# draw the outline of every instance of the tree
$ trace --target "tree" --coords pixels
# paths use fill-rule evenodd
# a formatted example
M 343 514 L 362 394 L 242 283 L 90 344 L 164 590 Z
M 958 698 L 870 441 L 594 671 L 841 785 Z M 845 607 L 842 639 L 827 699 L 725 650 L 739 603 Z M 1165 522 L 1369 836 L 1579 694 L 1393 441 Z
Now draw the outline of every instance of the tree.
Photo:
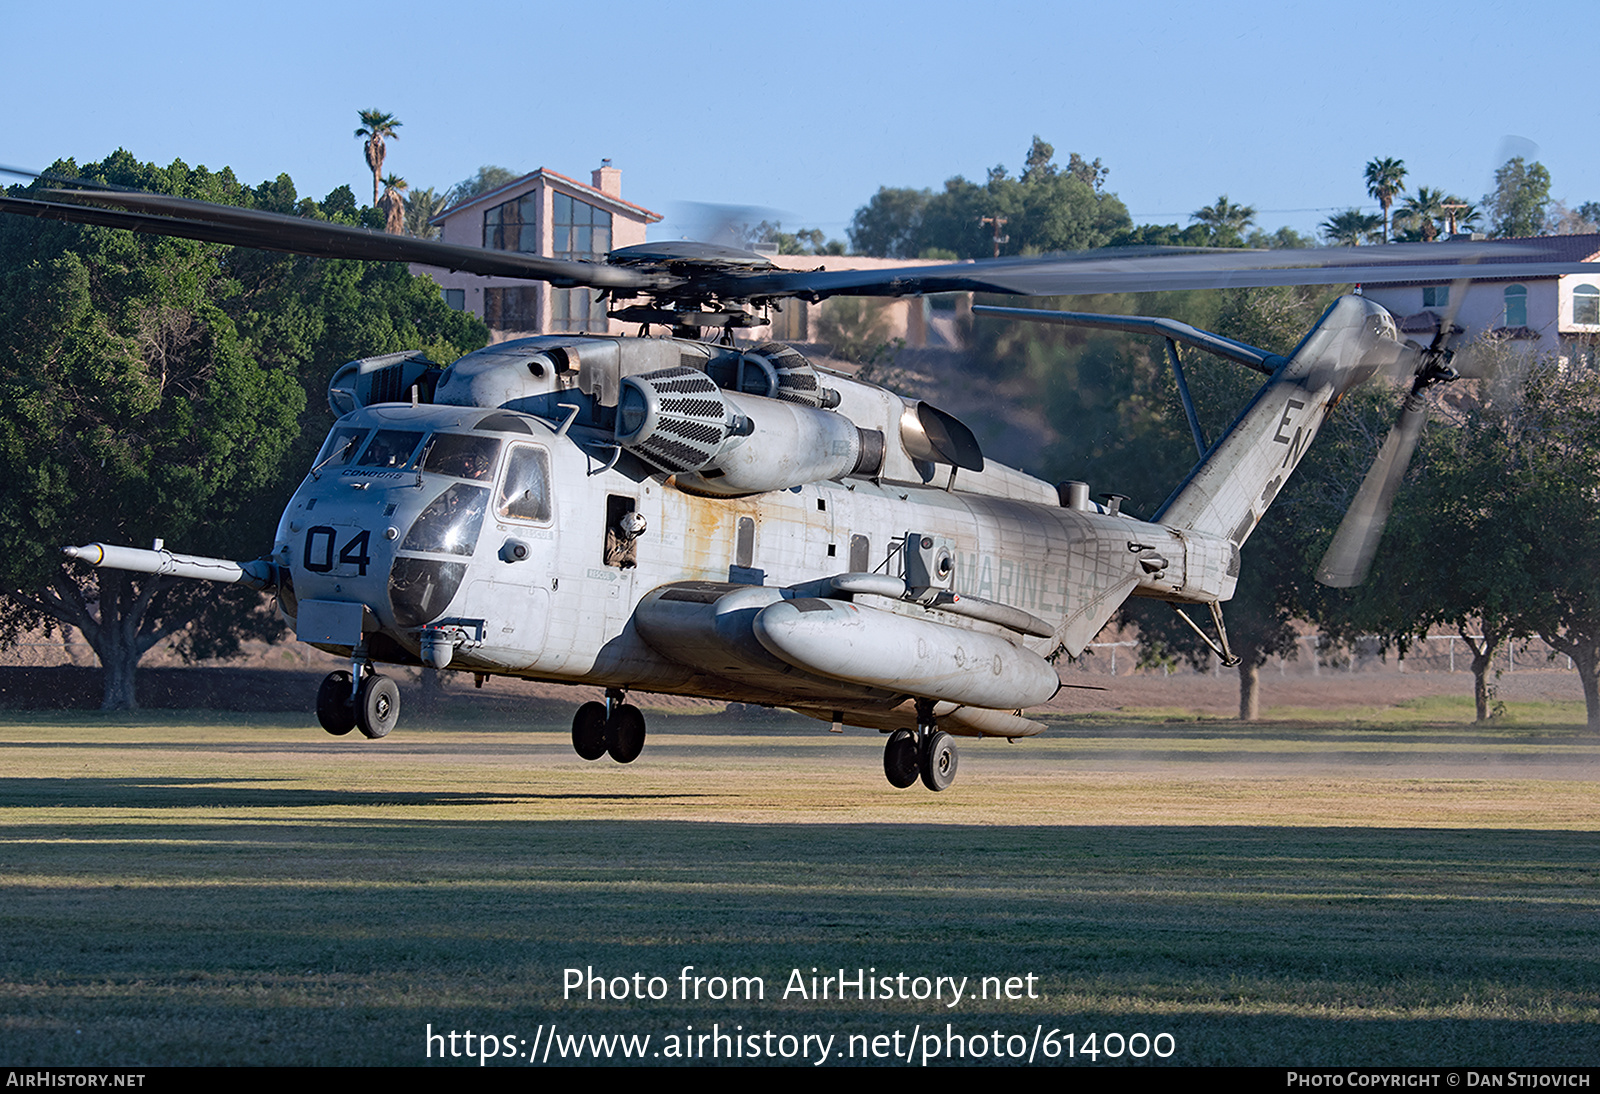
M 1204 224 L 1193 224 L 1181 228 L 1176 224 L 1163 225 L 1145 225 L 1133 226 L 1119 230 L 1107 244 L 1113 247 L 1132 246 L 1169 247 L 1202 247 L 1212 245 L 1212 235 Z
M 1576 209 L 1570 208 L 1562 200 L 1551 201 L 1547 217 L 1546 232 L 1553 235 L 1590 234 L 1600 232 L 1600 222 L 1595 219 L 1596 215 L 1600 215 L 1600 207 L 1595 203 L 1585 203 Z
M 104 667 L 103 706 L 132 708 L 137 661 L 156 642 L 175 635 L 184 656 L 209 657 L 236 652 L 240 635 L 277 624 L 259 613 L 260 598 L 252 591 L 61 564 L 60 546 L 98 541 L 143 545 L 160 536 L 177 551 L 240 558 L 257 557 L 268 547 L 285 484 L 303 471 L 330 421 L 322 394 L 332 370 L 353 357 L 419 347 L 445 362 L 487 340 L 481 322 L 446 308 L 432 280 L 412 277 L 403 265 L 320 260 L 15 217 L 0 218 L 0 451 L 14 470 L 0 495 L 0 517 L 17 530 L 0 565 L 0 639 L 49 621 L 80 627 Z M 287 175 L 251 190 L 229 173 L 142 164 L 121 152 L 80 172 L 86 178 L 116 185 L 350 221 L 356 209 L 347 186 L 321 203 L 298 201 Z M 52 167 L 51 174 L 80 174 L 69 160 Z
M 764 220 L 754 228 L 746 232 L 746 245 L 759 244 L 775 244 L 782 255 L 841 255 L 845 253 L 844 246 L 840 241 L 827 241 L 822 230 L 801 228 L 794 233 L 783 232 L 781 222 L 769 222 Z
M 391 172 L 382 179 L 384 189 L 378 204 L 385 216 L 385 231 L 390 234 L 405 234 L 405 193 L 409 188 L 408 182 Z
M 881 187 L 866 205 L 856 210 L 848 230 L 852 251 L 863 255 L 898 258 L 916 258 L 919 253 L 923 215 L 932 196 L 930 189 L 919 190 Z
M 1521 156 L 1508 161 L 1496 171 L 1494 190 L 1484 198 L 1483 205 L 1487 209 L 1491 222 L 1490 235 L 1496 238 L 1514 238 L 1535 236 L 1541 233 L 1545 225 L 1551 180 L 1548 170 L 1540 163 L 1527 164 Z
M 1285 225 L 1270 235 L 1259 229 L 1252 231 L 1245 241 L 1246 246 L 1256 249 L 1301 249 L 1315 246 L 1315 239 L 1304 235 Z
M 482 165 L 474 175 L 454 185 L 445 195 L 446 207 L 458 205 L 513 182 L 521 176 L 517 171 L 494 165 Z
M 1252 207 L 1232 203 L 1224 193 L 1214 204 L 1195 211 L 1190 217 L 1206 228 L 1211 246 L 1236 247 L 1243 245 L 1243 233 L 1254 221 L 1256 210 Z
M 1393 238 L 1409 242 L 1432 242 L 1436 240 L 1446 216 L 1444 205 L 1446 197 L 1443 191 L 1435 188 L 1419 187 L 1412 195 L 1408 196 L 1394 216 L 1393 223 Z
M 433 239 L 439 236 L 441 230 L 430 222 L 446 209 L 447 195 L 438 193 L 431 187 L 409 191 L 405 198 L 404 230 L 406 235 L 424 239 Z
M 1379 557 L 1365 585 L 1349 597 L 1354 609 L 1347 616 L 1356 632 L 1376 634 L 1403 653 L 1411 641 L 1423 639 L 1435 627 L 1448 627 L 1459 635 L 1471 653 L 1476 717 L 1481 723 L 1491 716 L 1492 691 L 1488 675 L 1496 654 L 1509 642 L 1531 636 L 1535 625 L 1528 609 L 1542 600 L 1542 580 L 1535 570 L 1521 497 L 1523 484 L 1515 469 L 1522 460 L 1515 439 L 1519 433 L 1514 407 L 1472 401 L 1456 420 L 1432 423 L 1386 528 Z
M 1002 165 L 991 169 L 981 185 L 960 176 L 947 180 L 941 192 L 882 188 L 867 205 L 858 209 L 849 232 L 853 248 L 859 253 L 906 258 L 937 254 L 968 258 L 991 257 L 995 245 L 993 228 L 984 219 L 1003 217 L 1009 242 L 1003 253 L 1028 254 L 1079 250 L 1107 245 L 1118 233 L 1132 226 L 1122 202 L 1101 188 L 1108 170 L 1097 160 L 1090 162 L 1073 153 L 1065 170 L 1054 162 L 1054 148 L 1036 135 L 1027 153 L 1023 173 L 1013 179 Z
M 361 126 L 354 132 L 356 137 L 365 138 L 363 148 L 365 159 L 373 178 L 373 206 L 378 207 L 381 193 L 380 186 L 382 171 L 386 155 L 386 139 L 398 139 L 397 129 L 403 124 L 392 115 L 375 109 L 359 111 Z
M 1239 658 L 1239 719 L 1253 722 L 1260 716 L 1260 668 L 1273 656 L 1295 657 L 1299 635 L 1293 624 L 1307 598 L 1311 568 L 1307 562 L 1308 540 L 1315 532 L 1298 518 L 1296 498 L 1305 490 L 1306 469 L 1290 480 L 1241 550 L 1239 579 L 1233 598 L 1222 607 L 1232 653 Z M 1215 326 L 1217 332 L 1241 342 L 1288 354 L 1315 322 L 1323 304 L 1320 291 L 1295 287 L 1226 291 Z M 1213 651 L 1165 604 L 1134 600 L 1124 610 L 1124 619 L 1138 626 L 1145 661 L 1185 659 L 1198 668 L 1209 663 Z M 1210 362 L 1191 370 L 1197 402 L 1202 393 L 1223 425 L 1259 385 L 1257 378 L 1232 363 Z
M 1355 246 L 1363 242 L 1373 242 L 1381 229 L 1380 219 L 1377 215 L 1364 214 L 1353 208 L 1335 215 L 1318 226 L 1329 244 Z
M 1395 197 L 1403 191 L 1403 181 L 1407 173 L 1403 160 L 1391 158 L 1375 159 L 1366 164 L 1364 175 L 1369 195 L 1379 202 L 1382 210 L 1383 230 L 1383 242 L 1389 242 L 1389 212 Z
M 1534 629 L 1556 651 L 1571 658 L 1582 682 L 1589 729 L 1600 730 L 1600 564 L 1600 507 L 1600 377 L 1591 371 L 1576 373 L 1552 366 L 1532 370 L 1510 441 L 1518 458 L 1509 471 L 1520 487 L 1514 511 L 1506 514 L 1507 519 L 1518 519 L 1529 551 L 1529 570 L 1538 576 L 1538 596 L 1526 610 Z
M 144 651 L 202 616 L 254 608 L 254 593 L 178 587 L 174 580 L 63 566 L 60 546 L 103 539 L 140 545 L 162 536 L 184 550 L 202 530 L 208 546 L 226 550 L 272 534 L 259 500 L 273 483 L 296 435 L 305 397 L 292 364 L 259 361 L 223 304 L 238 293 L 219 248 L 201 243 L 6 217 L 0 225 L 0 446 L 11 470 L 0 503 L 8 527 L 28 534 L 11 537 L 0 578 L 8 592 L 0 612 L 5 637 L 49 619 L 79 627 L 104 666 L 104 707 L 134 706 L 133 670 Z M 211 200 L 239 200 L 243 195 L 231 175 L 140 165 L 121 153 L 83 171 L 88 178 Z M 71 161 L 54 165 L 50 174 L 78 175 Z M 187 648 L 198 653 L 206 638 L 189 635 Z

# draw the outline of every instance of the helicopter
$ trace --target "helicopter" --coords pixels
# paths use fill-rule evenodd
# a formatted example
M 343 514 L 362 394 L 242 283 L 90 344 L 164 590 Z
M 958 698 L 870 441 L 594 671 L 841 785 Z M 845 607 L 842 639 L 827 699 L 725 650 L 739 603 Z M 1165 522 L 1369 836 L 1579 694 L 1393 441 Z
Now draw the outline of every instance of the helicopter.
M 1161 337 L 1201 455 L 1171 496 L 1147 522 L 1122 512 L 1117 494 L 1093 501 L 1084 482 L 1050 483 L 986 458 L 974 433 L 953 414 L 815 363 L 784 343 L 740 344 L 733 332 L 763 325 L 763 309 L 785 299 L 972 291 L 1022 296 L 1203 287 L 1430 280 L 1457 269 L 1434 244 L 1306 252 L 1106 252 L 866 271 L 785 271 L 751 251 L 686 241 L 631 246 L 591 263 L 448 244 L 163 195 L 94 188 L 0 197 L 0 211 L 319 256 L 401 261 L 599 289 L 612 317 L 641 326 L 639 336 L 543 335 L 492 344 L 442 367 L 413 352 L 349 361 L 329 381 L 333 428 L 283 512 L 267 556 L 237 561 L 100 543 L 64 547 L 67 556 L 96 566 L 247 585 L 272 592 L 299 640 L 349 661 L 320 684 L 316 715 L 328 733 L 384 738 L 399 724 L 400 689 L 379 666 L 416 666 L 600 687 L 605 699 L 580 704 L 572 721 L 572 746 L 583 759 L 633 763 L 646 745 L 646 717 L 627 697 L 638 690 L 770 706 L 886 734 L 882 768 L 891 786 L 947 789 L 960 763 L 953 737 L 1027 738 L 1047 728 L 1023 712 L 1049 701 L 1063 685 L 1053 663 L 1082 651 L 1130 595 L 1169 601 L 1227 663 L 1233 663 L 1222 612 L 1238 581 L 1241 548 L 1309 447 L 1331 406 L 1373 375 L 1410 375 L 1413 393 L 1323 566 L 1330 580 L 1352 583 L 1363 575 L 1420 424 L 1425 390 L 1456 377 L 1450 321 L 1428 347 L 1401 341 L 1389 312 L 1357 294 L 1338 297 L 1294 351 L 1282 356 L 1166 319 L 979 307 L 974 311 Z M 1220 439 L 1204 444 L 1183 376 L 1179 345 L 1208 352 L 1262 373 L 1265 382 Z M 1495 267 L 1495 277 L 1569 271 L 1534 263 Z M 1461 264 L 1474 259 L 1467 244 L 1448 253 Z M 1209 613 L 1210 634 L 1185 609 Z

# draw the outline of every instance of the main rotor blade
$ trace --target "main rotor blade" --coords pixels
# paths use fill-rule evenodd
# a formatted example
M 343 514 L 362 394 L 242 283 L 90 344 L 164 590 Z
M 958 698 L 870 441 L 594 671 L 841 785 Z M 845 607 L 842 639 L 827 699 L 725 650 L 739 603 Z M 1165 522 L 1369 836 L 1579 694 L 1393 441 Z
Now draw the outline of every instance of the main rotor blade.
M 0 195 L 0 211 L 169 236 L 328 258 L 411 262 L 480 274 L 543 280 L 562 287 L 581 286 L 627 289 L 657 288 L 676 281 L 653 272 L 437 242 L 375 232 L 357 227 L 170 196 L 134 192 L 46 191 L 49 196 L 96 203 L 89 205 Z
M 0 197 L 0 211 L 322 257 L 411 262 L 486 275 L 547 281 L 558 286 L 588 286 L 662 298 L 684 304 L 757 302 L 799 296 L 813 301 L 836 295 L 894 296 L 963 291 L 1039 296 L 1279 285 L 1437 281 L 1458 276 L 1524 279 L 1594 271 L 1592 264 L 1543 260 L 1538 250 L 1525 244 L 1463 242 L 1274 251 L 1108 248 L 1093 252 L 887 269 L 787 271 L 768 268 L 758 256 L 728 257 L 697 243 L 692 254 L 663 258 L 660 244 L 618 249 L 604 262 L 580 262 L 391 235 L 323 221 L 137 191 L 47 190 L 42 198 Z
M 1408 467 L 1427 417 L 1427 401 L 1420 390 L 1414 390 L 1407 396 L 1397 423 L 1387 437 L 1337 531 L 1316 573 L 1316 579 L 1323 584 L 1337 588 L 1350 588 L 1364 581 L 1369 571 L 1393 504 L 1394 497 Z
M 1495 261 L 1481 262 L 1491 254 L 1481 243 L 1403 244 L 1370 247 L 1264 251 L 1162 251 L 1110 248 L 1082 254 L 977 261 L 945 265 L 866 270 L 749 272 L 717 281 L 722 294 L 750 299 L 799 295 L 817 299 L 835 295 L 893 296 L 965 291 L 1037 296 L 1283 285 L 1439 281 L 1471 267 L 1468 277 L 1529 278 L 1595 270 L 1585 263 L 1542 261 L 1534 250 L 1522 245 L 1501 245 L 1491 252 Z

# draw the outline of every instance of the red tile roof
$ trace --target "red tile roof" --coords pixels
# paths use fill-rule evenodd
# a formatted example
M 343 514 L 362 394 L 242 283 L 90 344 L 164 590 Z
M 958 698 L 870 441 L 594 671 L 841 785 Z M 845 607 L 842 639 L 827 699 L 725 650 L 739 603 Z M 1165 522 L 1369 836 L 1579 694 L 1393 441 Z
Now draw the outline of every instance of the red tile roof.
M 582 193 L 585 199 L 594 203 L 615 206 L 630 210 L 648 223 L 654 223 L 662 220 L 662 215 L 554 171 L 542 167 L 519 178 L 455 206 L 450 207 L 430 220 L 429 224 L 437 224 L 459 212 L 504 196 L 542 178 L 555 180 Z

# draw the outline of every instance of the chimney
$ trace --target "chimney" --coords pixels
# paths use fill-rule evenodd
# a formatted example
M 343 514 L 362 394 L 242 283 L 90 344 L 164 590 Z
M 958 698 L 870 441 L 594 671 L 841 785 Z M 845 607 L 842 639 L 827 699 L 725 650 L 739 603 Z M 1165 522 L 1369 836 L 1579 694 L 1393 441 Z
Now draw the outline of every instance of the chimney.
M 592 172 L 592 187 L 612 197 L 620 198 L 620 170 L 611 166 L 612 162 L 608 157 L 601 161 L 601 166 Z

